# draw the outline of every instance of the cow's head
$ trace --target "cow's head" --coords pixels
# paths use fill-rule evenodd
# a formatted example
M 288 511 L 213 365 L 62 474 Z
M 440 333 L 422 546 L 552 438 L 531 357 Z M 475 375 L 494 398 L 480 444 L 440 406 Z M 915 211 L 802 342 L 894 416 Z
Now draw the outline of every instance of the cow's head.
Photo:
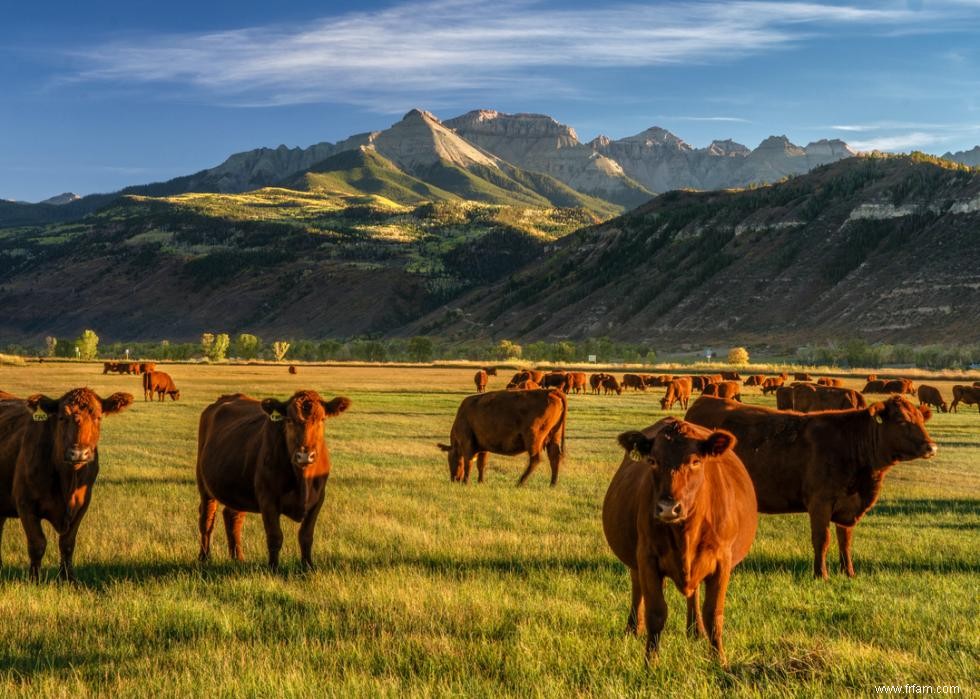
M 177 401 L 180 397 L 180 393 L 179 389 L 177 390 L 169 391 L 168 393 L 173 401 Z
M 640 431 L 631 431 L 619 435 L 618 441 L 634 460 L 643 460 L 650 466 L 650 475 L 653 488 L 653 514 L 662 522 L 670 524 L 683 522 L 690 513 L 704 481 L 704 465 L 708 460 L 723 455 L 735 446 L 735 437 L 727 431 L 717 430 L 712 432 L 673 418 L 666 418 L 660 422 L 661 428 L 652 438 L 648 438 Z
M 274 421 L 283 423 L 286 446 L 293 466 L 301 471 L 317 461 L 323 454 L 323 424 L 326 418 L 336 416 L 348 409 L 351 403 L 350 398 L 338 397 L 326 402 L 313 390 L 296 391 L 292 397 L 285 401 L 269 398 L 264 399 L 261 403 L 262 408 Z
M 27 405 L 34 413 L 35 420 L 49 423 L 52 434 L 52 454 L 55 459 L 77 469 L 94 460 L 96 456 L 103 416 L 119 412 L 134 402 L 130 393 L 115 393 L 104 399 L 88 388 L 75 388 L 56 400 L 40 394 L 31 395 L 26 401 Z
M 926 406 L 917 407 L 905 398 L 897 395 L 885 401 L 872 404 L 867 409 L 877 424 L 877 440 L 888 461 L 903 461 L 918 458 L 931 458 L 937 454 L 937 446 L 926 430 L 925 422 L 931 417 L 931 410 Z

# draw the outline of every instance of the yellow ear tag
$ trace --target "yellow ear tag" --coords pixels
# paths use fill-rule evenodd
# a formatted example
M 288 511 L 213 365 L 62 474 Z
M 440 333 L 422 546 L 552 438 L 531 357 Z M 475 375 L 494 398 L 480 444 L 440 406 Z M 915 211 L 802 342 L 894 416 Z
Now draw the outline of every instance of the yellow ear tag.
M 883 424 L 884 420 L 881 416 L 876 414 L 874 417 L 875 421 L 879 424 Z
M 45 421 L 49 418 L 49 414 L 48 414 L 41 410 L 37 410 L 39 411 L 34 412 L 32 416 L 35 422 L 41 422 Z
M 283 420 L 284 419 L 282 415 L 277 411 L 274 411 L 274 412 L 270 414 L 270 420 L 274 422 L 279 422 Z
M 641 454 L 635 446 L 629 453 L 630 458 L 634 461 L 641 461 Z

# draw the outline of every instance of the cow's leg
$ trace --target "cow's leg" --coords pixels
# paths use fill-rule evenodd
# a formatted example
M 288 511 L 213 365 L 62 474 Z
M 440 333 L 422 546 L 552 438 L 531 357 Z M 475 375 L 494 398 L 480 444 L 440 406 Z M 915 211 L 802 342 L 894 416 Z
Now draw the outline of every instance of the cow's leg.
M 636 636 L 640 629 L 642 619 L 641 614 L 642 601 L 643 601 L 641 584 L 638 571 L 634 569 L 630 568 L 631 588 L 631 602 L 625 630 L 626 634 Z
M 731 567 L 728 561 L 719 561 L 717 571 L 706 579 L 704 610 L 703 614 L 707 633 L 710 643 L 717 653 L 721 664 L 726 666 L 726 660 L 722 640 L 725 599 L 731 571 Z
M 826 556 L 829 545 L 830 536 L 829 529 L 831 515 L 828 508 L 818 504 L 812 507 L 809 511 L 811 530 L 811 537 L 813 548 L 814 577 L 827 579 Z
M 262 509 L 262 519 L 266 534 L 268 551 L 268 561 L 270 569 L 274 571 L 278 570 L 280 553 L 283 541 L 283 535 L 280 522 L 280 513 L 272 507 L 267 506 Z
M 199 521 L 200 543 L 199 560 L 203 562 L 210 558 L 210 550 L 211 538 L 218 505 L 217 500 L 202 493 L 199 508 Z
M 59 551 L 60 555 L 59 578 L 70 583 L 78 583 L 74 573 L 73 560 L 73 556 L 77 537 L 77 533 L 88 503 L 85 503 L 76 515 L 66 531 L 59 535 Z
M 41 521 L 33 512 L 25 511 L 19 515 L 25 532 L 30 565 L 29 579 L 36 584 L 40 579 L 40 568 L 46 548 L 47 541 L 41 525 Z
M 698 585 L 690 596 L 687 597 L 687 631 L 689 636 L 694 637 L 705 637 L 707 634 L 701 611 L 700 602 L 700 585 Z
M 654 561 L 646 553 L 641 553 L 638 557 L 640 582 L 645 610 L 645 620 L 648 633 L 645 652 L 645 657 L 648 663 L 659 652 L 660 637 L 667 618 L 668 609 L 664 596 L 663 585 L 664 581 Z
M 551 472 L 551 480 L 550 484 L 553 488 L 557 483 L 562 456 L 560 441 L 558 436 L 554 435 L 547 445 L 547 451 Z
M 314 531 L 319 512 L 325 499 L 325 491 L 317 502 L 305 516 L 301 524 L 298 535 L 302 564 L 305 569 L 310 570 L 314 570 L 314 565 L 312 559 L 312 552 Z
M 524 473 L 520 477 L 517 484 L 519 486 L 523 485 L 541 460 L 540 446 L 534 451 L 529 451 L 529 463 Z
M 242 527 L 245 520 L 246 513 L 234 510 L 229 507 L 224 507 L 222 511 L 230 557 L 235 561 L 244 562 L 244 558 L 241 540 Z
M 489 452 L 483 451 L 477 454 L 478 483 L 482 483 L 484 482 L 486 467 L 488 462 Z
M 845 573 L 848 577 L 855 577 L 855 572 L 852 557 L 851 548 L 854 526 L 845 526 L 838 524 L 836 528 L 837 539 L 839 551 L 839 557 L 841 572 Z

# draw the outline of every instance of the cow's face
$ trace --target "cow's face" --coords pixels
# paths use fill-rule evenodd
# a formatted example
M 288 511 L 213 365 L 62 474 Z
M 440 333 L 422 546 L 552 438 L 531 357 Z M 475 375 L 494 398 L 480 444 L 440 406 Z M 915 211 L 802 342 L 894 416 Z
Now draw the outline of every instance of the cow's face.
M 330 401 L 323 401 L 315 391 L 299 391 L 285 402 L 270 398 L 264 399 L 261 404 L 262 409 L 274 420 L 283 422 L 286 446 L 293 466 L 303 471 L 323 454 L 323 425 L 326 418 L 338 415 L 346 410 L 352 401 L 345 397 L 337 397 Z
M 937 446 L 926 430 L 925 422 L 931 417 L 931 410 L 926 406 L 916 407 L 908 400 L 900 396 L 894 396 L 888 400 L 870 405 L 868 410 L 878 425 L 878 440 L 891 459 L 901 461 L 919 458 L 931 458 L 937 454 Z
M 49 422 L 53 434 L 52 453 L 55 459 L 76 469 L 94 460 L 100 435 L 102 417 L 123 410 L 133 402 L 133 395 L 126 393 L 114 393 L 104 400 L 88 387 L 71 390 L 59 399 L 52 399 L 40 394 L 33 395 L 27 399 L 27 405 L 35 414 L 35 420 Z
M 636 431 L 621 434 L 617 440 L 629 452 L 632 458 L 646 461 L 650 468 L 650 475 L 653 488 L 653 514 L 662 523 L 673 524 L 683 522 L 691 512 L 704 481 L 704 466 L 707 460 L 724 454 L 734 446 L 736 437 L 725 431 L 714 431 L 703 439 L 696 436 L 694 430 L 686 423 L 668 417 L 662 429 L 651 439 Z
M 180 396 L 180 391 L 178 390 L 174 390 L 176 391 L 171 391 L 169 394 L 172 400 L 175 401 L 179 400 Z

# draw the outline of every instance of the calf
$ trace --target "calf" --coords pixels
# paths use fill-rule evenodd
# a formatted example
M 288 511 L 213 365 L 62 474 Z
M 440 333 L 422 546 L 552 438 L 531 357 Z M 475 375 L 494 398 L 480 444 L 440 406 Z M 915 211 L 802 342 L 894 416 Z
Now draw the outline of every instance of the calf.
M 60 555 L 59 578 L 74 582 L 73 557 L 78 529 L 90 503 L 93 487 L 99 471 L 98 446 L 102 417 L 120 412 L 133 402 L 133 395 L 126 393 L 115 393 L 104 399 L 88 388 L 76 388 L 56 400 L 36 393 L 25 400 L 8 399 L 0 402 L 0 534 L 6 518 L 20 518 L 27 540 L 31 580 L 37 583 L 47 542 L 41 523 L 46 519 L 58 534 Z
M 540 389 L 541 390 L 497 391 L 467 397 L 461 402 L 451 429 L 450 444 L 438 444 L 439 448 L 447 452 L 450 478 L 454 482 L 468 483 L 472 460 L 477 459 L 478 482 L 483 482 L 489 453 L 511 456 L 527 452 L 529 459 L 527 467 L 517 483 L 522 486 L 540 461 L 542 451 L 546 451 L 551 469 L 551 486 L 557 483 L 560 465 L 565 449 L 565 428 L 567 412 L 567 397 L 560 391 Z
M 568 372 L 568 384 L 566 392 L 567 393 L 573 392 L 578 393 L 580 392 L 584 394 L 586 392 L 587 378 L 586 374 L 583 372 Z
M 711 428 L 726 429 L 737 437 L 736 452 L 745 464 L 755 487 L 759 512 L 773 514 L 808 512 L 810 519 L 814 576 L 827 578 L 826 558 L 831 521 L 836 525 L 841 568 L 849 577 L 854 575 L 851 548 L 854 525 L 876 502 L 888 470 L 899 461 L 933 457 L 938 449 L 926 430 L 925 422 L 931 416 L 928 408 L 918 409 L 902 396 L 893 397 L 862 409 L 810 413 L 784 412 L 713 398 L 700 398 L 689 410 L 684 419 Z
M 645 430 L 622 433 L 617 440 L 627 453 L 608 487 L 603 506 L 603 527 L 606 539 L 616 556 L 629 568 L 632 592 L 626 632 L 636 634 L 644 622 L 647 630 L 646 657 L 657 653 L 668 610 L 663 587 L 665 579 L 672 580 L 687 601 L 687 626 L 689 634 L 707 635 L 722 664 L 726 663 L 722 639 L 725 598 L 731 571 L 748 554 L 758 523 L 753 485 L 744 465 L 732 450 L 736 439 L 728 432 L 711 430 L 667 417 Z M 704 615 L 699 607 L 700 583 L 705 582 Z M 641 603 L 645 619 L 640 618 Z
M 952 390 L 953 394 L 953 400 L 950 406 L 951 412 L 957 412 L 957 406 L 961 403 L 968 405 L 977 405 L 980 412 L 980 387 L 960 385 L 954 385 Z
M 691 377 L 681 377 L 671 381 L 668 385 L 663 399 L 661 401 L 661 409 L 670 411 L 675 403 L 680 403 L 681 407 L 686 410 L 691 395 L 692 387 L 692 382 Z
M 279 517 L 284 515 L 300 523 L 298 538 L 303 568 L 313 569 L 312 548 L 315 525 L 325 497 L 325 487 L 332 467 L 324 436 L 324 421 L 349 409 L 351 402 L 346 396 L 324 401 L 315 391 L 303 389 L 284 402 L 270 397 L 260 401 L 242 394 L 224 395 L 203 410 L 199 423 L 197 469 L 197 484 L 200 496 L 199 519 L 200 543 L 199 559 L 206 562 L 210 557 L 211 536 L 218 504 L 224 505 L 223 516 L 231 558 L 244 561 L 241 534 L 246 513 L 261 513 L 267 541 L 269 567 L 274 570 L 278 567 L 283 538 Z
M 930 405 L 935 407 L 944 413 L 948 413 L 948 406 L 946 402 L 943 398 L 938 388 L 924 384 L 920 384 L 917 392 L 920 405 Z
M 483 393 L 485 390 L 488 383 L 488 372 L 484 369 L 479 369 L 474 376 L 474 382 L 477 393 Z
M 169 374 L 162 372 L 151 371 L 143 375 L 142 379 L 144 394 L 144 401 L 148 400 L 152 401 L 154 393 L 158 396 L 158 400 L 162 402 L 165 395 L 169 395 L 173 401 L 179 400 L 180 394 Z

